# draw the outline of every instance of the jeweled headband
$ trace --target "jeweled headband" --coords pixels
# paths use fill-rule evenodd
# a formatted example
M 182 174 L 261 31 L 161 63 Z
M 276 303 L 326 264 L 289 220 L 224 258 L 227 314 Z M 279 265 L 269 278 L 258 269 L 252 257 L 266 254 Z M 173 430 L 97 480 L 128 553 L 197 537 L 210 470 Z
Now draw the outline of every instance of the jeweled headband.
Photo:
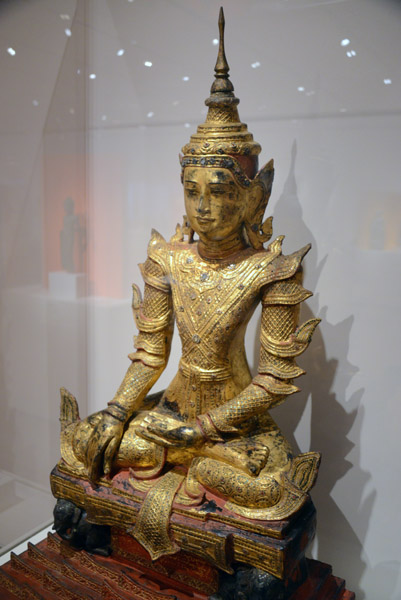
M 206 156 L 184 156 L 181 161 L 182 171 L 181 177 L 183 182 L 183 172 L 184 168 L 189 166 L 222 168 L 229 169 L 242 187 L 248 188 L 251 184 L 251 180 L 246 175 L 243 169 L 235 158 L 231 156 L 221 156 L 210 155 Z

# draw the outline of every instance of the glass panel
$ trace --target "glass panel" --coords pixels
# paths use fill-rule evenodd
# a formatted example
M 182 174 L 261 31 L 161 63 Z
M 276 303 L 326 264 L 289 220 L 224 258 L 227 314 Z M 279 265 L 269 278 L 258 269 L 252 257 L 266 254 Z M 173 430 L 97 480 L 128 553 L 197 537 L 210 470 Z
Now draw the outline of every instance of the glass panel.
M 86 263 L 86 115 L 84 65 L 85 52 L 84 35 L 85 4 L 70 0 L 55 3 L 37 0 L 33 2 L 3 2 L 0 7 L 0 36 L 3 41 L 1 60 L 0 184 L 2 189 L 0 226 L 1 248 L 0 278 L 1 284 L 1 363 L 0 380 L 2 404 L 0 424 L 0 545 L 3 550 L 51 520 L 54 501 L 49 489 L 49 473 L 59 456 L 59 388 L 61 383 L 80 394 L 85 411 L 87 381 L 86 334 Z
M 0 528 L 0 546 L 48 519 L 53 503 L 48 490 L 48 473 L 59 457 L 58 389 L 62 384 L 78 396 L 81 415 L 103 408 L 117 388 L 127 366 L 134 330 L 130 308 L 130 283 L 142 281 L 136 264 L 144 260 L 152 226 L 169 239 L 184 210 L 177 153 L 204 119 L 216 53 L 218 3 L 195 0 L 59 0 L 12 1 L 0 3 L 1 67 L 0 163 L 1 309 Z M 399 370 L 401 201 L 399 166 L 401 135 L 400 3 L 389 0 L 233 0 L 226 6 L 226 49 L 241 116 L 263 148 L 261 165 L 274 155 L 277 173 L 268 212 L 274 215 L 274 236 L 286 233 L 284 252 L 289 253 L 311 241 L 314 247 L 306 259 L 305 285 L 316 293 L 303 310 L 303 320 L 316 315 L 323 319 L 310 350 L 300 362 L 309 374 L 298 382 L 303 391 L 273 413 L 288 436 L 299 451 L 320 450 L 325 457 L 313 496 L 320 516 L 316 553 L 361 596 L 369 600 L 400 597 L 399 561 L 401 532 L 398 511 L 399 484 L 390 459 L 401 455 L 399 428 Z M 258 318 L 256 314 L 247 333 L 248 358 L 254 373 L 258 354 Z M 155 388 L 164 388 L 175 374 L 181 346 L 176 335 L 169 364 Z

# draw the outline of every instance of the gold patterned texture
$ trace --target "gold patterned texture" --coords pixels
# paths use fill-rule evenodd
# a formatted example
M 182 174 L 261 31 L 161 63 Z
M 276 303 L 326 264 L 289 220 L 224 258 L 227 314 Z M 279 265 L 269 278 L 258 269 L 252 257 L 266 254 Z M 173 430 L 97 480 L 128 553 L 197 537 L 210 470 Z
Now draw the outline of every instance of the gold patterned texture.
M 208 116 L 183 151 L 182 170 L 186 214 L 183 226 L 178 226 L 169 243 L 153 229 L 142 271 L 145 297 L 134 284 L 132 308 L 138 335 L 134 339 L 135 351 L 129 355 L 131 363 L 117 393 L 105 409 L 80 421 L 76 399 L 64 389 L 61 394 L 61 439 L 62 469 L 95 484 L 105 476 L 118 476 L 120 469 L 131 469 L 131 493 L 144 501 L 135 525 L 125 508 L 119 507 L 120 514 L 106 517 L 120 523 L 125 517 L 134 534 L 154 557 L 177 550 L 169 528 L 170 511 L 175 497 L 184 505 L 198 504 L 209 493 L 217 496 L 232 513 L 254 521 L 287 519 L 302 507 L 316 478 L 320 455 L 313 453 L 296 456 L 269 412 L 299 389 L 292 381 L 304 373 L 295 359 L 308 348 L 319 319 L 311 319 L 298 326 L 299 304 L 312 294 L 302 287 L 302 261 L 310 245 L 288 256 L 282 253 L 282 235 L 265 247 L 272 234 L 272 218 L 263 219 L 274 177 L 273 161 L 257 172 L 257 156 L 261 149 L 238 116 L 237 103 L 229 77 L 223 38 L 224 21 L 221 17 L 219 53 L 210 98 L 205 102 L 209 108 Z M 177 374 L 157 400 L 147 400 L 147 395 L 167 365 L 175 322 L 181 340 L 182 353 Z M 261 305 L 260 360 L 257 374 L 252 378 L 246 358 L 244 340 L 247 325 L 256 308 Z M 97 523 L 105 519 L 99 498 L 90 505 L 90 518 Z
M 152 559 L 155 560 L 161 556 L 177 552 L 180 548 L 170 539 L 169 532 L 169 518 L 174 498 L 184 479 L 184 475 L 170 471 L 162 478 L 158 482 L 148 493 L 139 513 L 134 527 L 128 530 L 146 549 L 149 553 Z

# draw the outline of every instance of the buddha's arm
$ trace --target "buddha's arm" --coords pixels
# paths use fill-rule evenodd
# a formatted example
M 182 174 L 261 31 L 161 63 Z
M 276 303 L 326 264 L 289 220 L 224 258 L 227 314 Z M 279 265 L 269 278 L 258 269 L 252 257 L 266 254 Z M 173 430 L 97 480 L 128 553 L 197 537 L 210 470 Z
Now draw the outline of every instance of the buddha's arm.
M 302 353 L 308 347 L 314 330 L 320 319 L 312 319 L 297 328 L 300 302 L 310 295 L 301 285 L 301 273 L 299 272 L 290 279 L 273 283 L 265 288 L 262 298 L 261 345 L 258 373 L 247 387 L 235 398 L 199 417 L 198 421 L 207 438 L 216 441 L 223 441 L 225 433 L 235 434 L 238 427 L 252 417 L 280 404 L 289 395 L 299 390 L 291 381 L 305 372 L 295 363 L 295 357 Z
M 129 355 L 132 362 L 113 400 L 108 403 L 108 413 L 125 422 L 133 413 L 140 408 L 143 399 L 162 373 L 167 363 L 170 351 L 173 328 L 173 315 L 171 294 L 167 285 L 163 284 L 161 278 L 155 277 L 160 267 L 148 258 L 143 266 L 142 271 L 145 281 L 144 301 L 141 302 L 139 291 L 135 286 L 133 290 L 133 311 L 139 335 L 134 337 L 135 352 Z M 154 275 L 153 285 L 147 283 L 150 274 Z M 159 289 L 164 285 L 165 289 Z
M 128 356 L 132 362 L 116 394 L 101 415 L 87 445 L 86 464 L 90 478 L 95 481 L 102 472 L 106 473 L 110 472 L 113 458 L 119 446 L 126 422 L 134 412 L 140 410 L 146 395 L 162 373 L 168 361 L 173 329 L 173 319 L 172 300 L 169 285 L 165 282 L 161 267 L 149 258 L 142 266 L 142 272 L 145 282 L 145 290 L 143 303 L 137 286 L 133 286 L 133 311 L 139 333 L 134 340 L 136 351 Z

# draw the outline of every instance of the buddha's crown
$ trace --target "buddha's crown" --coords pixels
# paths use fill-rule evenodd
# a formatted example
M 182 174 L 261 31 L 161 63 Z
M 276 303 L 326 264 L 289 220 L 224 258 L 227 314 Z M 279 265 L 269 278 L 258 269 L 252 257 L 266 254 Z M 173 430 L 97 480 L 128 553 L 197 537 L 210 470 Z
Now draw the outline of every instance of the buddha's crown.
M 196 134 L 192 135 L 189 142 L 182 149 L 183 155 L 182 164 L 183 168 L 191 164 L 203 166 L 210 162 L 211 157 L 216 157 L 216 162 L 221 163 L 218 159 L 229 156 L 235 159 L 232 163 L 236 165 L 238 173 L 241 168 L 246 176 L 252 180 L 258 169 L 258 155 L 261 150 L 261 146 L 253 140 L 253 136 L 248 130 L 246 124 L 241 123 L 237 108 L 240 99 L 235 97 L 233 85 L 229 78 L 229 67 L 226 59 L 224 45 L 224 27 L 225 23 L 223 9 L 221 7 L 219 17 L 219 31 L 220 37 L 219 48 L 215 70 L 215 80 L 212 85 L 210 96 L 205 101 L 208 111 L 205 123 L 198 126 Z

